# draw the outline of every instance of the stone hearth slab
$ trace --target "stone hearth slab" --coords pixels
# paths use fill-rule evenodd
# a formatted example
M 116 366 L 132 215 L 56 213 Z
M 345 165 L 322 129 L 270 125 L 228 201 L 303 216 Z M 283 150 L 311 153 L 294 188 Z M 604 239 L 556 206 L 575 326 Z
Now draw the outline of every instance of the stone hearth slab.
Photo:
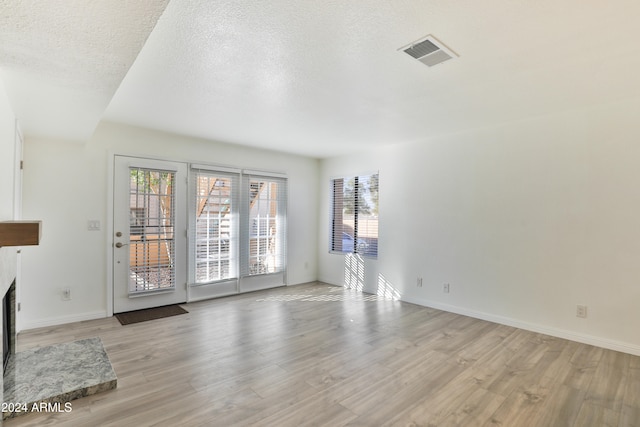
M 3 412 L 3 419 L 15 417 L 22 414 L 25 407 L 30 411 L 35 403 L 39 408 L 41 403 L 52 403 L 51 407 L 56 408 L 56 402 L 63 411 L 65 402 L 116 388 L 117 378 L 100 338 L 96 337 L 73 342 L 32 349 L 16 353 L 10 357 L 4 376 L 4 395 L 5 409 L 10 409 L 12 405 L 19 404 L 18 411 Z

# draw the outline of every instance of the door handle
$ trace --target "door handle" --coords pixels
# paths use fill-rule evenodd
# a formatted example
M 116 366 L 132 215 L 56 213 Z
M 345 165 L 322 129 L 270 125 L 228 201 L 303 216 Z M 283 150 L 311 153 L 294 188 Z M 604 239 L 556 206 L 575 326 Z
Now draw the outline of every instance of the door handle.
M 118 243 L 115 243 L 115 246 L 116 248 L 120 248 L 124 246 L 128 245 L 128 243 L 124 243 L 124 244 L 120 242 L 116 242 Z

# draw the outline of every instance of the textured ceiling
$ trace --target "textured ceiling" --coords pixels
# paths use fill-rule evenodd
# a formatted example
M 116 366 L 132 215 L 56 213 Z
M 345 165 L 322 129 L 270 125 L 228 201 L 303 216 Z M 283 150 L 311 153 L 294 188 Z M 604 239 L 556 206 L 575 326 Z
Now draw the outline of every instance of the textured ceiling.
M 169 0 L 62 0 L 58 1 L 24 0 L 1 0 L 0 5 L 0 75 L 22 128 L 27 136 L 45 136 L 59 139 L 86 140 L 91 136 L 107 106 L 166 6 Z
M 640 24 L 640 1 L 551 0 L 525 1 L 501 0 L 408 0 L 314 1 L 271 0 L 267 2 L 173 0 L 164 8 L 165 2 L 90 1 L 28 2 L 15 0 L 10 7 L 0 5 L 0 73 L 26 134 L 83 135 L 103 119 L 216 140 L 321 157 L 338 155 L 374 146 L 424 140 L 433 136 L 640 96 Z M 432 33 L 460 56 L 431 69 L 398 50 L 405 45 Z M 72 119 L 49 124 L 56 113 Z M 44 97 L 49 110 L 43 112 L 38 104 Z M 157 24 L 140 50 L 156 19 Z

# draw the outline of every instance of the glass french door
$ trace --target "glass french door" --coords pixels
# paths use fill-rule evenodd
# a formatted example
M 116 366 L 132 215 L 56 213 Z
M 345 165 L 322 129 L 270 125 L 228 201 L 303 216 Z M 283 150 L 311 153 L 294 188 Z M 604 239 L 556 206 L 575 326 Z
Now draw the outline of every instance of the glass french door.
M 114 313 L 185 302 L 187 301 L 186 280 L 186 212 L 187 166 L 183 163 L 114 156 L 113 227 L 113 283 Z
M 189 267 L 190 299 L 196 300 L 285 285 L 286 195 L 286 179 L 279 177 L 253 175 L 229 168 L 219 170 L 200 165 L 192 165 L 191 184 L 191 239 L 189 247 Z

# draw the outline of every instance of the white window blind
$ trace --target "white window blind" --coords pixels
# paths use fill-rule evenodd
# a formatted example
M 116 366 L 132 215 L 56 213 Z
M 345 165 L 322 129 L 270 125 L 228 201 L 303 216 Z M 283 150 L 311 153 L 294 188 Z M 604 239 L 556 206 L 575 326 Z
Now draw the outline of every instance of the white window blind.
M 241 276 L 254 276 L 284 272 L 286 260 L 286 216 L 287 194 L 286 178 L 281 178 L 274 176 L 264 176 L 246 173 L 243 177 L 243 190 L 241 235 L 244 242 L 242 246 L 244 250 L 241 266 Z
M 267 288 L 284 284 L 286 265 L 286 228 L 287 178 L 279 174 L 203 165 L 191 165 L 190 247 L 189 252 L 190 274 L 189 278 L 191 297 L 202 298 Z
M 239 174 L 201 169 L 195 169 L 193 175 L 195 182 L 195 220 L 192 226 L 192 247 L 194 255 L 194 283 L 202 284 L 231 279 L 238 278 L 238 206 Z
M 330 251 L 340 253 L 357 253 L 364 256 L 377 257 L 378 251 L 378 187 L 379 175 L 377 174 L 354 176 L 334 179 L 331 182 L 332 199 L 331 220 Z
M 167 290 L 175 288 L 175 242 L 174 238 L 175 220 L 175 195 L 174 190 L 175 172 L 155 170 L 135 167 L 130 167 L 129 202 L 130 207 L 129 248 L 129 263 L 130 267 L 129 288 L 130 295 Z

